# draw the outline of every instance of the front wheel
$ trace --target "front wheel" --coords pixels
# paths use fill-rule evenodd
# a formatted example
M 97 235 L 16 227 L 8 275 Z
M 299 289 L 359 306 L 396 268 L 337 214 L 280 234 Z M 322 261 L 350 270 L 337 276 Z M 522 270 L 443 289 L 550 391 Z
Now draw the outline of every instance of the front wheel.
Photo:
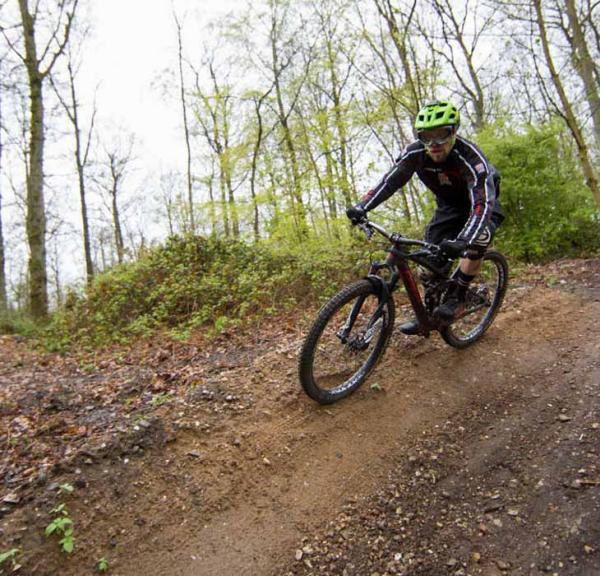
M 341 290 L 321 309 L 310 331 L 305 340 L 299 356 L 299 375 L 301 384 L 307 395 L 321 404 L 330 404 L 347 396 L 357 389 L 367 377 L 384 351 L 392 331 L 395 317 L 394 298 L 382 296 L 371 281 L 365 279 L 354 283 Z
M 503 301 L 508 286 L 508 263 L 503 255 L 491 250 L 484 255 L 481 269 L 479 273 L 471 283 L 466 295 L 466 304 L 464 314 L 450 325 L 440 331 L 442 338 L 450 345 L 457 348 L 464 348 L 474 343 L 482 336 L 492 323 Z

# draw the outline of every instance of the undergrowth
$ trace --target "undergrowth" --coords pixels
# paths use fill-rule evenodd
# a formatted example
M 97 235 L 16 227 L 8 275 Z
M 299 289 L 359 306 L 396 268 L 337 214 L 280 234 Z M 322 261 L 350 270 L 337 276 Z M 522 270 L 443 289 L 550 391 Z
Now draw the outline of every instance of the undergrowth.
M 186 339 L 193 330 L 202 330 L 209 337 L 237 327 L 251 319 L 280 313 L 306 302 L 319 302 L 336 290 L 342 282 L 365 273 L 369 255 L 364 252 L 366 242 L 359 243 L 351 238 L 328 244 L 308 240 L 296 246 L 279 248 L 265 244 L 248 244 L 237 240 L 194 237 L 171 237 L 164 246 L 147 250 L 139 260 L 119 266 L 97 277 L 84 294 L 70 293 L 61 309 L 56 312 L 42 336 L 46 349 L 61 351 L 74 345 L 93 348 L 150 336 L 159 331 L 167 332 L 176 339 Z

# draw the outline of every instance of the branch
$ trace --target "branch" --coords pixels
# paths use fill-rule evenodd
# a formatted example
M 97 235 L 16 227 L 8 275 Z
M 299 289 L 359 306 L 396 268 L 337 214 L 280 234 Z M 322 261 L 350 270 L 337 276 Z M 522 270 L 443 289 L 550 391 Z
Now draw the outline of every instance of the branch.
M 72 25 L 79 0 L 74 0 L 71 12 L 67 14 L 67 22 L 65 26 L 65 30 L 63 40 L 59 45 L 58 50 L 54 54 L 50 62 L 45 71 L 41 72 L 41 78 L 43 79 L 49 74 L 58 58 L 62 55 L 68 42 Z

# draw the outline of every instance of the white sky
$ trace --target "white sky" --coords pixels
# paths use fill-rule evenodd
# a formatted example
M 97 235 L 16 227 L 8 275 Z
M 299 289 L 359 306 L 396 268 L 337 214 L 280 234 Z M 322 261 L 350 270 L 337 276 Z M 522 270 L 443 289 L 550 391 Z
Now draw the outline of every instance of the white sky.
M 196 63 L 199 58 L 193 51 L 199 48 L 203 29 L 214 18 L 245 6 L 249 0 L 90 0 L 79 7 L 86 10 L 91 26 L 91 34 L 85 43 L 78 79 L 79 100 L 83 107 L 83 122 L 87 123 L 96 88 L 97 118 L 97 132 L 105 142 L 120 133 L 136 135 L 135 172 L 128 177 L 126 187 L 141 188 L 145 180 L 156 182 L 161 172 L 174 171 L 184 173 L 186 156 L 180 103 L 173 95 L 178 92 L 177 38 L 173 15 L 174 7 L 182 23 L 186 55 Z M 84 271 L 80 243 L 65 239 L 65 246 L 59 254 L 62 281 L 69 283 L 81 278 Z M 54 207 L 75 231 L 80 229 L 79 201 L 73 179 L 73 186 L 56 186 L 60 204 Z M 46 172 L 56 174 L 72 173 L 70 152 L 62 150 L 70 142 L 67 136 L 63 144 L 48 143 L 46 147 Z M 14 279 L 23 272 L 27 258 L 24 238 L 6 237 L 9 252 L 8 275 Z M 23 219 L 22 215 L 4 194 L 3 220 L 7 230 Z M 169 70 L 174 83 L 169 97 L 164 96 L 157 83 Z M 154 225 L 146 218 L 143 227 L 150 232 Z M 153 204 L 147 197 L 146 208 Z M 16 175 L 21 168 L 15 163 Z M 46 97 L 51 93 L 46 84 Z M 3 185 L 4 192 L 10 189 Z
M 95 0 L 90 15 L 93 23 L 93 36 L 90 40 L 81 71 L 82 86 L 91 100 L 96 84 L 100 83 L 97 96 L 98 114 L 101 119 L 107 120 L 117 128 L 125 128 L 136 134 L 143 146 L 137 151 L 143 164 L 159 169 L 184 169 L 185 153 L 181 123 L 181 111 L 178 101 L 162 96 L 159 88 L 155 86 L 163 71 L 169 70 L 177 80 L 177 45 L 173 11 L 174 5 L 182 23 L 185 46 L 184 50 L 189 54 L 192 46 L 198 46 L 197 39 L 203 27 L 213 18 L 246 5 L 246 0 Z

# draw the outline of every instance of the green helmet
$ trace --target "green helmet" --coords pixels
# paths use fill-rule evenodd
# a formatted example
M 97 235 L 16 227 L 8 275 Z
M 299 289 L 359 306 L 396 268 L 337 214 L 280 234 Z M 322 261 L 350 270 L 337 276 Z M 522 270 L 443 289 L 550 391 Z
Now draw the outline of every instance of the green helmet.
M 415 130 L 418 132 L 422 130 L 426 130 L 441 127 L 451 126 L 457 129 L 460 124 L 460 115 L 458 110 L 452 103 L 445 101 L 435 101 L 427 104 L 418 112 L 415 123 Z

